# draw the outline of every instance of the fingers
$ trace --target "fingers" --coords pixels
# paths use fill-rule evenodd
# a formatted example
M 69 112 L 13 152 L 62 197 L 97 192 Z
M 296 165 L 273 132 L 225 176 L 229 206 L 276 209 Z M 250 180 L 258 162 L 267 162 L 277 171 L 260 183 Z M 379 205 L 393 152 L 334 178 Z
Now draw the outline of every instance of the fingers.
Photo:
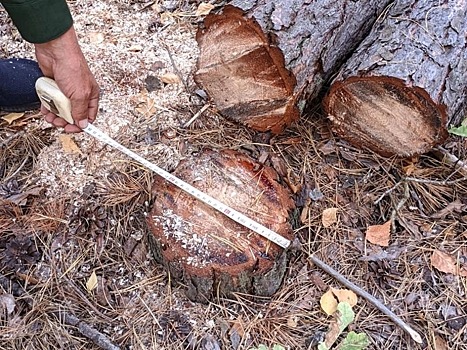
M 89 122 L 94 122 L 98 113 L 99 89 L 94 77 L 88 80 L 88 84 L 83 84 L 85 88 L 81 89 L 81 93 L 74 93 L 69 96 L 72 108 L 71 113 L 75 122 L 75 125 L 67 123 L 66 121 L 49 111 L 43 106 L 41 106 L 41 111 L 44 115 L 46 121 L 57 127 L 62 127 L 67 132 L 79 132 L 83 129 L 86 128 Z M 85 91 L 91 91 L 88 93 Z
M 82 131 L 82 129 L 76 125 L 70 124 L 68 122 L 52 113 L 48 111 L 46 111 L 46 113 L 41 112 L 44 114 L 44 119 L 49 123 L 56 127 L 63 128 L 66 133 L 78 133 Z
M 75 98 L 75 95 L 71 99 L 72 111 L 72 115 L 76 125 L 83 129 L 87 126 L 88 122 L 93 122 L 96 118 L 98 112 L 99 90 L 98 86 L 94 79 L 92 79 L 91 84 L 90 94 L 82 98 Z
M 88 119 L 92 124 L 95 120 L 98 112 L 99 94 L 98 89 L 96 85 L 96 92 L 94 96 L 89 100 L 88 109 Z
M 76 125 L 66 123 L 63 119 L 59 118 L 43 108 L 40 109 L 45 115 L 46 120 L 56 126 L 60 127 L 64 127 L 66 132 L 76 132 L 86 127 L 88 122 L 94 122 L 98 110 L 99 88 L 95 79 L 87 64 L 86 60 L 81 50 L 73 26 L 68 31 L 57 38 L 48 42 L 39 44 L 35 44 L 35 51 L 37 60 L 45 76 L 53 78 L 62 92 L 71 100 L 71 114 Z

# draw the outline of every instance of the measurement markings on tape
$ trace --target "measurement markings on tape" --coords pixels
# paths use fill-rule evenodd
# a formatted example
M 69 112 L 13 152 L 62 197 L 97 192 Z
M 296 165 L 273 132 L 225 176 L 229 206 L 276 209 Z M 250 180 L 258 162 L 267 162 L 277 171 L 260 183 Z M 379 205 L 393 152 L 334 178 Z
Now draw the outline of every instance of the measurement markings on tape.
M 239 223 L 264 237 L 282 247 L 287 248 L 291 243 L 289 240 L 246 216 L 239 212 L 208 195 L 152 163 L 125 147 L 91 124 L 82 130 L 99 140 L 119 150 L 123 153 L 142 164 L 157 174 L 186 192 L 227 216 L 238 223 Z
M 264 226 L 258 223 L 239 212 L 231 208 L 169 173 L 132 151 L 122 145 L 103 132 L 92 124 L 88 124 L 83 130 L 88 134 L 120 151 L 143 165 L 189 194 L 232 219 L 280 246 L 286 249 L 291 243 L 289 240 Z M 44 105 L 71 124 L 75 123 L 71 114 L 71 102 L 60 90 L 55 82 L 51 78 L 41 77 L 36 81 L 36 90 L 39 97 Z

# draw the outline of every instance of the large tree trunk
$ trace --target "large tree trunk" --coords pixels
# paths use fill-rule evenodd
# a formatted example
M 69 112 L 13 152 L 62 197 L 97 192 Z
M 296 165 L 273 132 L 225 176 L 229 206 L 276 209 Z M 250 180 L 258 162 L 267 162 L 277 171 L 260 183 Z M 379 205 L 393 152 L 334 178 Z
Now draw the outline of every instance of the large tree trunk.
M 229 3 L 237 8 L 226 7 L 222 13 L 207 16 L 204 28 L 200 29 L 197 38 L 200 48 L 200 55 L 195 80 L 204 87 L 223 115 L 261 131 L 271 130 L 277 134 L 298 117 L 299 112 L 294 106 L 304 107 L 306 101 L 314 98 L 343 61 L 367 34 L 376 19 L 391 0 L 326 0 L 315 2 L 300 0 L 280 0 L 276 1 L 262 0 L 250 1 L 234 0 Z
M 358 146 L 365 146 L 384 155 L 409 156 L 424 153 L 447 138 L 447 123 L 458 124 L 465 112 L 465 101 L 467 89 L 467 52 L 466 39 L 467 17 L 467 1 L 461 0 L 429 1 L 404 0 L 395 2 L 384 19 L 372 31 L 342 68 L 333 83 L 324 103 L 324 108 L 332 121 L 334 130 L 344 138 Z
M 214 296 L 228 296 L 233 292 L 238 292 L 264 296 L 270 296 L 280 287 L 286 266 L 286 253 L 282 248 L 237 223 L 164 180 L 157 178 L 153 188 L 155 203 L 147 220 L 153 233 L 150 237 L 151 246 L 157 260 L 165 265 L 174 280 L 186 286 L 187 297 L 195 301 L 208 301 Z M 244 154 L 233 151 L 205 151 L 198 156 L 182 161 L 175 171 L 174 175 L 290 240 L 294 237 L 289 220 L 289 212 L 294 207 L 290 191 L 278 183 L 277 174 L 273 169 L 256 163 Z

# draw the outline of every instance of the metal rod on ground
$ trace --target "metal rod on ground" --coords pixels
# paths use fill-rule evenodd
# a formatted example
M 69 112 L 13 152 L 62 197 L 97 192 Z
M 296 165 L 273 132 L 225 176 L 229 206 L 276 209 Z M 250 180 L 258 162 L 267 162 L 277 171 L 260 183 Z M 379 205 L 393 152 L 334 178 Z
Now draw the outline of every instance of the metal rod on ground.
M 380 301 L 375 297 L 348 280 L 342 275 L 325 263 L 318 258 L 311 254 L 310 254 L 308 259 L 328 274 L 333 277 L 341 283 L 365 299 L 372 304 L 391 319 L 394 323 L 400 327 L 411 336 L 412 339 L 416 342 L 422 344 L 423 342 L 422 338 L 418 332 L 417 332 L 400 318 Z
M 176 186 L 237 222 L 247 228 L 259 234 L 269 240 L 286 249 L 291 246 L 291 241 L 246 216 L 194 187 L 154 164 L 132 151 L 125 147 L 103 132 L 91 124 L 82 130 L 100 141 L 108 144 L 145 166 Z M 342 275 L 314 256 L 310 254 L 309 259 L 327 273 L 368 301 L 372 303 L 412 337 L 418 343 L 422 343 L 422 339 L 420 335 L 397 316 L 377 299 L 348 280 Z M 52 79 L 42 77 L 37 80 L 36 85 L 36 89 L 39 97 L 44 105 L 50 110 L 52 106 L 62 114 L 58 114 L 70 123 L 74 122 L 71 115 L 71 104 L 67 97 L 61 92 L 57 85 Z

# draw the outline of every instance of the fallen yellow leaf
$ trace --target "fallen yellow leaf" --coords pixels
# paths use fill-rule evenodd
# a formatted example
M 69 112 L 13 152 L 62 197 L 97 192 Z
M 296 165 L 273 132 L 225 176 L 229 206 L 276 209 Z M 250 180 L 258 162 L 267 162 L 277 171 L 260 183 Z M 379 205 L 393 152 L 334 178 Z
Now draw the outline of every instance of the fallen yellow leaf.
M 10 113 L 0 117 L 4 120 L 8 122 L 8 124 L 10 124 L 14 121 L 24 116 L 24 113 Z
M 59 139 L 62 145 L 62 147 L 65 153 L 72 154 L 82 154 L 81 150 L 79 148 L 70 135 L 66 134 L 59 134 Z
M 86 283 L 86 287 L 88 292 L 90 293 L 91 292 L 96 288 L 98 283 L 97 279 L 97 275 L 96 274 L 94 270 Z
M 433 267 L 442 272 L 457 275 L 463 276 L 467 277 L 467 268 L 463 267 L 458 267 L 455 258 L 448 254 L 438 250 L 434 250 L 431 256 L 431 263 Z
M 129 48 L 128 47 L 128 51 L 133 52 L 139 52 L 143 50 L 143 47 L 144 46 L 136 44 L 138 45 L 134 45 Z
M 389 244 L 390 232 L 391 226 L 391 222 L 389 219 L 389 221 L 382 225 L 377 225 L 369 226 L 366 232 L 366 239 L 370 242 L 376 245 L 387 247 Z
M 320 299 L 320 305 L 323 310 L 327 315 L 331 315 L 335 313 L 337 309 L 338 302 L 334 296 L 334 295 L 331 289 L 330 289 L 322 295 Z
M 168 84 L 176 84 L 181 82 L 179 81 L 181 81 L 179 76 L 173 73 L 166 73 L 161 76 L 160 75 L 160 80 L 165 83 Z
M 195 16 L 199 16 L 208 15 L 214 7 L 214 5 L 208 3 L 202 2 L 198 7 L 195 13 Z
M 336 289 L 331 287 L 331 289 L 332 293 L 336 296 L 339 302 L 345 302 L 349 303 L 351 307 L 355 306 L 358 302 L 358 298 L 356 294 L 352 291 L 347 289 Z
M 338 209 L 336 208 L 328 208 L 324 210 L 322 214 L 322 223 L 325 228 L 329 227 L 333 224 L 337 222 L 337 213 Z

